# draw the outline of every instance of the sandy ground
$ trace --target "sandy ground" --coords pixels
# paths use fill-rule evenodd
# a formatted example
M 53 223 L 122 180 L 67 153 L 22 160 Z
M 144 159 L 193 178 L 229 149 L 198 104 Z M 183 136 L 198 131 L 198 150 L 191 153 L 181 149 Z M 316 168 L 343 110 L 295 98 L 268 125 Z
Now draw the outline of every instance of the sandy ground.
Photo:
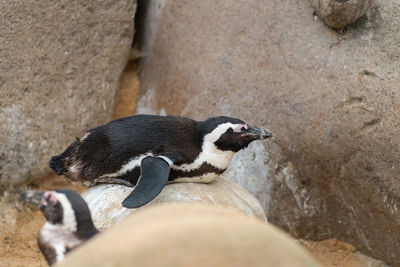
M 369 257 L 357 251 L 355 247 L 348 243 L 342 242 L 338 240 L 334 239 L 327 239 L 329 240 L 319 241 L 320 242 L 312 241 L 300 240 L 300 243 L 304 245 L 311 253 L 317 260 L 327 267 L 365 267 L 383 267 L 387 265 L 380 261 Z
M 36 211 L 32 209 L 27 205 L 23 205 L 19 199 L 19 195 L 15 193 L 3 192 L 0 195 L 0 266 L 9 266 L 16 267 L 23 266 L 38 267 L 47 265 L 37 246 L 36 239 L 37 233 L 45 221 L 40 211 Z M 361 267 L 367 266 L 372 267 L 385 265 L 358 252 L 352 245 L 332 239 L 318 242 L 301 240 L 299 242 L 305 246 L 324 266 Z M 121 86 L 115 111 L 113 118 L 117 118 L 132 115 L 134 111 L 139 84 L 137 73 L 136 65 L 131 62 L 127 66 L 121 80 Z M 82 192 L 86 188 L 78 183 L 72 184 L 66 179 L 54 175 L 50 175 L 31 184 L 19 190 L 30 189 L 38 189 L 47 190 L 63 188 L 73 189 L 78 192 Z
M 120 84 L 120 88 L 115 109 L 114 112 L 113 119 L 129 116 L 134 114 L 136 103 L 137 96 L 139 88 L 139 81 L 137 73 L 137 66 L 134 61 L 130 61 L 127 65 L 121 78 Z
M 47 265 L 37 246 L 36 239 L 37 233 L 45 221 L 43 216 L 40 211 L 34 210 L 27 205 L 23 205 L 19 200 L 18 194 L 10 194 L 3 194 L 0 198 L 0 266 L 8 266 L 12 267 L 25 266 L 39 267 Z M 360 253 L 350 244 L 333 239 L 318 242 L 302 240 L 298 241 L 307 248 L 315 258 L 321 262 L 324 266 L 331 267 L 337 266 L 346 267 L 374 267 L 387 266 L 380 262 L 368 257 Z M 68 180 L 56 175 L 51 175 L 34 184 L 30 185 L 29 188 L 48 190 L 62 188 L 66 188 L 74 190 L 81 193 L 86 188 L 81 184 L 71 184 Z
M 0 198 L 0 207 L 2 212 L 0 216 L 0 266 L 8 266 L 12 267 L 25 266 L 39 267 L 47 265 L 37 246 L 36 239 L 37 233 L 45 221 L 43 216 L 40 211 L 33 210 L 27 205 L 22 205 L 17 194 L 3 194 Z M 324 266 L 331 267 L 339 266 L 344 267 L 377 267 L 386 266 L 381 262 L 368 257 L 360 253 L 350 244 L 333 239 L 318 242 L 302 240 L 298 241 L 307 248 L 315 258 L 321 262 Z M 67 180 L 61 177 L 54 175 L 50 175 L 37 184 L 30 185 L 29 188 L 36 189 L 48 189 L 69 188 L 81 193 L 86 188 L 80 184 L 72 184 Z M 9 211 L 5 213 L 2 211 Z

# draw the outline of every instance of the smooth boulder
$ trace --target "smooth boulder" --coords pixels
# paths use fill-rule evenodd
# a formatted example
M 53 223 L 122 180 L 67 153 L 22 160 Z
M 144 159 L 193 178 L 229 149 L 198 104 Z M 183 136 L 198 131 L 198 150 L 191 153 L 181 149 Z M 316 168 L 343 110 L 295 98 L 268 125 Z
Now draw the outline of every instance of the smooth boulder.
M 257 199 L 241 187 L 227 179 L 219 176 L 216 180 L 209 184 L 195 183 L 176 183 L 166 185 L 157 197 L 149 203 L 137 209 L 127 209 L 121 206 L 121 202 L 129 195 L 133 188 L 120 185 L 105 184 L 92 187 L 83 192 L 82 196 L 85 200 L 90 208 L 95 226 L 100 230 L 104 230 L 109 228 L 129 215 L 134 214 L 144 209 L 157 205 L 168 203 L 172 204 L 181 203 L 201 203 L 205 204 L 218 205 L 241 212 L 249 216 L 261 219 L 266 220 L 265 214 L 262 207 Z
M 92 239 L 80 247 L 68 254 L 65 260 L 55 266 L 83 266 L 87 267 L 96 266 L 116 266 L 120 267 L 137 266 L 147 267 L 180 266 L 213 266 L 217 267 L 226 266 L 268 266 L 273 267 L 278 266 L 307 267 L 320 266 L 299 243 L 277 228 L 260 220 L 255 219 L 219 206 L 213 206 L 201 204 L 180 204 L 173 205 L 163 205 L 142 210 L 130 216 L 114 227 Z

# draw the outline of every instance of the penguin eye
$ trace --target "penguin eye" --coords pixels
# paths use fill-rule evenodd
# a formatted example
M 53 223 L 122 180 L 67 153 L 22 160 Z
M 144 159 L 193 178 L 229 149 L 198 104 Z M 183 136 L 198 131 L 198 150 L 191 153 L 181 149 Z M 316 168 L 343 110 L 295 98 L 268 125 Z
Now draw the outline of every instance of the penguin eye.
M 233 132 L 238 133 L 240 133 L 246 129 L 244 125 L 238 125 L 237 127 L 233 129 Z
M 57 201 L 55 196 L 51 193 L 53 192 L 47 191 L 44 194 L 45 200 L 48 202 L 45 204 L 56 204 Z

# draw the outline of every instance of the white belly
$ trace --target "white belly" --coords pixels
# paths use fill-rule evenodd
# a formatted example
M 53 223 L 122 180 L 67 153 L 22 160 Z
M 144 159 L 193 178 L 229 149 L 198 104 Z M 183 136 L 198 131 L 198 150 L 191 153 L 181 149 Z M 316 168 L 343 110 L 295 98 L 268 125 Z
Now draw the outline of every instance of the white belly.
M 43 241 L 47 243 L 52 245 L 55 250 L 57 262 L 63 260 L 65 252 L 67 247 L 72 249 L 82 242 L 72 233 L 68 229 L 64 229 L 62 225 L 56 225 L 46 222 L 42 228 L 40 232 L 41 237 Z

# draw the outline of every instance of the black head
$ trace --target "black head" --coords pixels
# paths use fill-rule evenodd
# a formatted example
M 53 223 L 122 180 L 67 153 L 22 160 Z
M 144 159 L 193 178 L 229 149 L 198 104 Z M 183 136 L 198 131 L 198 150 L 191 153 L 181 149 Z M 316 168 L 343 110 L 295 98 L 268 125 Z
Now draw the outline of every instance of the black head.
M 44 215 L 47 221 L 53 224 L 63 224 L 63 214 L 64 210 L 61 203 L 51 191 L 42 192 L 40 191 L 30 190 L 22 193 L 21 197 L 24 201 L 33 205 L 40 209 Z
M 231 151 L 236 152 L 248 146 L 251 141 L 266 139 L 272 137 L 272 134 L 269 130 L 258 127 L 248 125 L 244 121 L 237 119 L 223 116 L 210 118 L 198 124 L 201 126 L 204 136 L 204 141 L 212 142 L 219 150 L 226 151 Z
M 56 225 L 61 225 L 70 231 L 75 232 L 82 237 L 89 237 L 93 235 L 97 232 L 93 224 L 89 209 L 86 203 L 79 194 L 71 190 L 61 189 L 63 190 L 47 191 L 43 192 L 39 191 L 31 190 L 23 192 L 21 196 L 23 200 L 39 208 L 42 212 L 49 223 Z
M 238 119 L 225 116 L 220 116 L 216 117 L 211 117 L 206 120 L 198 123 L 201 125 L 201 129 L 204 135 L 208 134 L 215 130 L 218 126 L 225 123 L 240 124 L 245 124 L 245 122 L 241 120 Z

